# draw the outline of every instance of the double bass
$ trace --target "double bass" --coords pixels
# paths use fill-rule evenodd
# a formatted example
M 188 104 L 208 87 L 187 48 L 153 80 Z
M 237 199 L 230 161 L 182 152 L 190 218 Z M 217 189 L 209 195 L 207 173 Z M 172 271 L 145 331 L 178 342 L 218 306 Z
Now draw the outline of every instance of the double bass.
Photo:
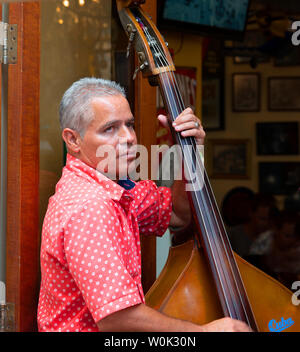
M 293 304 L 292 297 L 294 293 L 274 279 L 250 264 L 233 252 L 205 169 L 203 160 L 193 137 L 183 137 L 171 128 L 175 142 L 181 147 L 183 155 L 183 165 L 193 217 L 196 229 L 193 240 L 170 248 L 168 259 L 160 275 L 146 294 L 146 304 L 172 317 L 190 321 L 201 325 L 225 316 L 240 320 L 249 325 L 253 331 L 279 331 L 284 328 L 288 331 L 300 331 L 300 305 Z M 170 125 L 185 108 L 183 100 L 175 76 L 175 67 L 164 39 L 151 19 L 142 9 L 140 5 L 143 1 L 135 1 L 117 0 L 118 13 L 122 24 L 129 38 L 129 44 L 135 47 L 140 66 L 136 72 L 141 71 L 144 77 L 148 79 L 150 84 L 159 86 Z

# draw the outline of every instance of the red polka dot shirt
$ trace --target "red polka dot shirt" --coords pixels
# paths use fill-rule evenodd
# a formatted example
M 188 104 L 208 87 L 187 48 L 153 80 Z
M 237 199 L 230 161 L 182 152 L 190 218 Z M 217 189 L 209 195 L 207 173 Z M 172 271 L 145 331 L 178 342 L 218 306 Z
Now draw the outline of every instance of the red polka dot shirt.
M 133 189 L 127 190 L 76 158 L 68 154 L 67 163 L 63 170 L 62 176 L 56 187 L 56 192 L 50 199 L 42 230 L 41 257 L 41 283 L 38 310 L 38 331 L 98 331 L 96 322 L 117 311 L 144 302 L 144 295 L 141 283 L 141 261 L 139 233 L 163 236 L 169 224 L 171 213 L 171 198 L 170 189 L 163 187 L 157 187 L 153 181 L 141 181 L 136 183 Z

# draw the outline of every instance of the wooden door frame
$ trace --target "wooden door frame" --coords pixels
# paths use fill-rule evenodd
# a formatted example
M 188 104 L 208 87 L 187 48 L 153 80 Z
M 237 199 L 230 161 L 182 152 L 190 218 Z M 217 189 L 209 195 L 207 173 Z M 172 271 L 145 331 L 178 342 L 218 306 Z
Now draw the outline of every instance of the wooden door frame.
M 138 143 L 143 145 L 148 149 L 148 154 L 150 157 L 151 145 L 157 144 L 157 139 L 156 135 L 157 129 L 156 87 L 150 86 L 148 79 L 144 79 L 141 73 L 139 73 L 135 82 L 135 109 L 134 113 L 136 118 L 136 131 L 138 139 Z M 142 264 L 142 283 L 144 292 L 147 292 L 155 280 L 156 278 L 156 236 L 141 236 Z M 152 21 L 156 24 L 157 12 L 157 0 L 147 1 L 142 7 L 144 11 L 152 17 Z M 151 171 L 150 162 L 151 162 L 149 157 L 148 162 L 149 178 Z
M 15 304 L 15 311 L 16 331 L 36 331 L 36 317 L 39 282 L 39 198 L 38 190 L 39 182 L 39 110 L 40 70 L 40 2 L 29 3 L 14 3 L 9 5 L 9 23 L 18 25 L 18 58 L 16 64 L 9 65 L 8 72 L 8 106 L 7 195 L 7 236 L 6 240 L 7 248 L 6 271 L 7 301 Z

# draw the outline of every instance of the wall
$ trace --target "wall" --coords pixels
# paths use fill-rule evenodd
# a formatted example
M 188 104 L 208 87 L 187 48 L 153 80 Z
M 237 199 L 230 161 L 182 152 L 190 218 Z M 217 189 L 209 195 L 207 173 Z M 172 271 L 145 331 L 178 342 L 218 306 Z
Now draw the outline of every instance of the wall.
M 280 67 L 275 67 L 273 63 L 273 59 L 266 63 L 260 63 L 255 69 L 251 68 L 249 64 L 235 64 L 232 57 L 225 57 L 225 129 L 220 131 L 206 131 L 205 163 L 208 168 L 208 142 L 213 139 L 227 139 L 235 138 L 250 139 L 251 151 L 250 165 L 251 173 L 249 179 L 210 179 L 217 201 L 220 207 L 225 194 L 231 189 L 239 186 L 248 187 L 254 191 L 258 191 L 258 163 L 264 161 L 299 161 L 299 155 L 291 156 L 260 156 L 256 155 L 256 122 L 269 122 L 300 121 L 300 112 L 274 112 L 268 111 L 267 103 L 267 89 L 268 77 L 275 76 L 300 76 L 300 66 Z M 168 32 L 163 33 L 171 48 L 175 51 L 174 61 L 177 66 L 192 66 L 197 67 L 197 102 L 196 114 L 201 118 L 205 129 L 205 116 L 201 116 L 201 72 L 202 66 L 201 41 L 201 37 L 194 35 L 184 35 Z M 260 73 L 261 78 L 260 95 L 260 112 L 240 113 L 232 111 L 232 74 L 239 72 L 255 72 Z M 283 207 L 283 196 L 277 196 L 279 206 Z
M 250 139 L 251 143 L 251 158 L 250 162 L 251 168 L 251 178 L 243 180 L 223 179 L 210 179 L 218 202 L 220 205 L 225 194 L 231 189 L 238 186 L 248 187 L 254 191 L 258 191 L 258 163 L 264 161 L 268 162 L 293 161 L 299 161 L 299 155 L 291 156 L 258 156 L 256 153 L 256 122 L 277 122 L 300 121 L 300 112 L 274 112 L 268 111 L 268 100 L 267 91 L 268 77 L 275 76 L 300 76 L 300 66 L 288 67 L 275 67 L 272 60 L 267 63 L 261 63 L 254 70 L 248 64 L 234 64 L 232 57 L 226 57 L 225 64 L 225 131 L 207 132 L 207 141 L 216 138 L 243 138 Z M 261 85 L 260 89 L 261 95 L 261 107 L 259 112 L 245 113 L 232 112 L 232 74 L 239 72 L 255 72 L 260 73 L 261 79 Z M 283 207 L 283 196 L 277 196 L 278 206 Z M 205 127 L 205 119 L 203 116 L 203 122 Z
M 300 66 L 288 67 L 275 67 L 272 60 L 267 63 L 261 63 L 253 70 L 249 64 L 234 64 L 232 57 L 225 57 L 225 129 L 221 131 L 206 131 L 205 163 L 207 168 L 208 160 L 207 146 L 209 141 L 213 139 L 229 139 L 233 138 L 250 139 L 251 150 L 250 165 L 251 173 L 249 179 L 210 179 L 215 196 L 220 208 L 222 201 L 227 192 L 235 187 L 247 187 L 256 192 L 258 191 L 258 163 L 264 161 L 300 161 L 299 155 L 293 156 L 260 156 L 256 155 L 256 122 L 271 122 L 300 121 L 300 112 L 269 112 L 267 106 L 267 87 L 268 77 L 275 76 L 300 76 Z M 202 60 L 201 37 L 194 35 L 183 35 L 179 33 L 163 32 L 164 37 L 169 44 L 169 48 L 174 50 L 174 61 L 176 66 L 191 66 L 197 68 L 197 102 L 196 115 L 201 118 L 205 129 L 205 116 L 201 116 L 201 102 Z M 238 113 L 232 111 L 232 74 L 239 72 L 255 72 L 260 73 L 261 77 L 260 98 L 260 111 L 251 113 Z M 168 252 L 168 247 L 170 242 L 168 232 L 165 238 L 157 239 L 157 273 L 158 275 L 165 262 Z M 282 209 L 284 199 L 282 196 L 277 196 L 278 205 Z

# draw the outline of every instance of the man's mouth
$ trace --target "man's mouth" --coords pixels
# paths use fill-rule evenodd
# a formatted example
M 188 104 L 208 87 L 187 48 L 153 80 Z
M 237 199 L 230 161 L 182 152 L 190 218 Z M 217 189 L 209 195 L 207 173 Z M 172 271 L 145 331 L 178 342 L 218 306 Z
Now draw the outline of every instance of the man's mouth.
M 136 159 L 136 153 L 126 153 L 119 155 L 119 158 L 126 158 L 127 160 L 131 160 Z

